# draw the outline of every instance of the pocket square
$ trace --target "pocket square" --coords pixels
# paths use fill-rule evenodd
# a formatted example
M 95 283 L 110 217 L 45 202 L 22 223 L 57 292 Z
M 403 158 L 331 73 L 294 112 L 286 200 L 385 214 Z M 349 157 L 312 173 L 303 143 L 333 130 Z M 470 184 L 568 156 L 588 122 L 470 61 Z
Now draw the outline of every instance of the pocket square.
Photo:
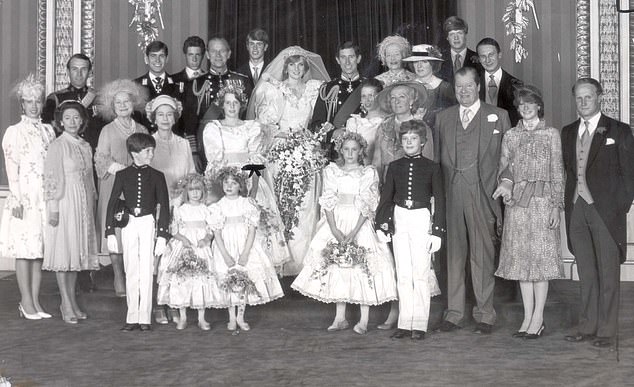
M 501 132 L 499 130 L 495 129 L 494 128 L 493 134 L 498 134 Z
M 607 138 L 606 141 L 606 145 L 611 145 L 615 144 L 615 140 L 611 138 Z
M 490 122 L 496 122 L 498 121 L 498 117 L 497 114 L 489 114 L 487 117 L 487 121 Z

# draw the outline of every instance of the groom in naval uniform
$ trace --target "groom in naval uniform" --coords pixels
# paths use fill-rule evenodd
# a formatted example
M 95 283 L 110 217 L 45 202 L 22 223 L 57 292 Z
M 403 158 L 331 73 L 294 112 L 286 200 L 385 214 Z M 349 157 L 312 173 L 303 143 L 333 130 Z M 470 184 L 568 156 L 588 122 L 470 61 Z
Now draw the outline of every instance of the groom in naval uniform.
M 445 180 L 447 226 L 448 308 L 439 329 L 446 332 L 460 328 L 465 316 L 465 268 L 467 260 L 471 263 L 472 283 L 476 304 L 473 309 L 473 315 L 476 325 L 474 332 L 480 334 L 490 334 L 497 315 L 493 307 L 496 242 L 501 228 L 502 210 L 500 201 L 491 198 L 498 183 L 497 174 L 502 138 L 511 125 L 505 110 L 487 104 L 479 99 L 480 80 L 477 70 L 470 67 L 463 67 L 455 73 L 455 92 L 459 105 L 453 106 L 438 113 L 435 126 L 439 133 L 440 160 Z

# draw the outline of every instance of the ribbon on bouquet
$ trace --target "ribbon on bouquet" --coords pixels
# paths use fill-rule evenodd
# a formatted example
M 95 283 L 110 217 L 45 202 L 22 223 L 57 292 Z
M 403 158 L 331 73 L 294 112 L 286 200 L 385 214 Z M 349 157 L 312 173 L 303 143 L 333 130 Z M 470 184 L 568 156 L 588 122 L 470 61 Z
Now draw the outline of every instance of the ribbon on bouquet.
M 251 178 L 254 173 L 259 177 L 261 176 L 261 172 L 260 171 L 265 169 L 266 167 L 262 164 L 247 164 L 242 167 L 241 170 L 245 171 L 249 171 L 249 178 L 250 176 Z

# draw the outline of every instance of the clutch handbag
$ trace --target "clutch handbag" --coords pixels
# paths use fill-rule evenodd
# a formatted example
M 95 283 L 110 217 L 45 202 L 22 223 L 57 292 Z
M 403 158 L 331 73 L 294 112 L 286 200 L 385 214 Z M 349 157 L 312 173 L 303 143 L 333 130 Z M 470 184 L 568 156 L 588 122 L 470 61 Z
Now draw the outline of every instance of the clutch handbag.
M 128 223 L 129 219 L 129 210 L 126 205 L 125 201 L 121 199 L 117 199 L 117 201 L 115 205 L 115 209 L 113 217 L 114 217 L 113 222 L 114 227 L 121 228 L 125 227 Z

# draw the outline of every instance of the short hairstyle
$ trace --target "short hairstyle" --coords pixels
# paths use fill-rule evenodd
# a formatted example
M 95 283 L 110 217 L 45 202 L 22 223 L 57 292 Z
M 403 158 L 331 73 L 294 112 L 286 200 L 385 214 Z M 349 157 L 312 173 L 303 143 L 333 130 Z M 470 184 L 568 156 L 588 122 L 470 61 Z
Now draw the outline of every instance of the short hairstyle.
M 539 118 L 544 118 L 544 104 L 541 91 L 537 88 L 533 86 L 529 85 L 524 85 L 516 90 L 514 94 L 514 104 L 517 108 L 523 102 L 533 103 L 537 104 L 539 108 L 538 113 Z
M 294 63 L 303 63 L 304 67 L 304 73 L 302 74 L 302 78 L 310 69 L 308 62 L 305 56 L 301 55 L 289 55 L 285 60 L 284 62 L 282 76 L 282 80 L 284 80 L 288 79 L 288 73 L 287 68 L 289 64 Z
M 130 135 L 126 140 L 126 146 L 128 153 L 138 153 L 147 148 L 156 148 L 156 142 L 154 138 L 150 135 L 145 133 L 141 133 L 137 132 Z
M 409 42 L 403 37 L 397 34 L 388 36 L 381 41 L 378 45 L 378 51 L 377 55 L 383 65 L 385 65 L 385 59 L 387 47 L 394 44 L 398 46 L 400 50 L 402 58 L 405 58 L 411 55 L 411 47 Z
M 362 87 L 360 88 L 370 87 L 374 88 L 377 94 L 381 91 L 383 90 L 383 84 L 378 80 L 374 78 L 370 78 L 363 80 L 360 86 Z
M 355 132 L 348 131 L 346 130 L 339 136 L 332 141 L 335 143 L 335 149 L 337 153 L 337 157 L 336 162 L 339 165 L 343 165 L 344 161 L 343 155 L 342 148 L 345 142 L 350 141 L 355 141 L 359 146 L 359 152 L 357 161 L 360 165 L 364 165 L 364 160 L 367 155 L 367 149 L 368 145 L 366 140 L 359 134 Z
M 502 51 L 501 50 L 499 43 L 494 39 L 490 37 L 486 37 L 481 40 L 478 43 L 476 47 L 476 53 L 480 46 L 486 45 L 490 45 L 495 47 L 498 54 Z
M 450 16 L 444 21 L 443 25 L 443 29 L 445 33 L 447 33 L 454 30 L 462 30 L 466 35 L 468 32 L 468 25 L 462 18 L 455 16 Z
M 403 135 L 409 133 L 413 133 L 417 134 L 420 138 L 423 144 L 427 142 L 427 131 L 428 125 L 422 120 L 417 120 L 414 119 L 401 123 L 399 130 L 399 141 L 401 141 Z
M 191 36 L 187 38 L 186 39 L 183 44 L 183 54 L 187 54 L 187 49 L 190 47 L 197 47 L 201 48 L 201 53 L 204 54 L 206 49 L 205 43 L 203 39 L 198 36 Z
M 267 32 L 263 29 L 259 28 L 256 28 L 252 30 L 247 34 L 246 43 L 248 43 L 249 39 L 255 41 L 261 41 L 266 44 L 268 45 L 269 43 L 269 36 Z
M 342 43 L 337 47 L 337 56 L 339 56 L 340 52 L 345 49 L 353 49 L 355 53 L 356 56 L 359 56 L 361 53 L 360 48 L 358 45 L 351 41 L 347 41 Z
M 82 121 L 81 127 L 79 129 L 79 133 L 83 133 L 88 123 L 89 118 L 88 113 L 86 109 L 79 101 L 73 100 L 67 100 L 62 102 L 61 102 L 54 113 L 55 126 L 59 129 L 63 129 L 62 121 L 64 112 L 70 109 L 74 109 L 78 112 L 81 117 Z
M 134 110 L 141 111 L 145 108 L 148 97 L 147 90 L 136 83 L 128 79 L 119 79 L 110 82 L 103 86 L 100 91 L 98 104 L 99 108 L 99 113 L 105 120 L 110 121 L 116 117 L 113 104 L 115 95 L 121 92 L 127 93 L 130 97 Z
M 480 77 L 477 70 L 475 68 L 469 67 L 463 67 L 457 71 L 456 72 L 454 78 L 458 76 L 458 75 L 463 76 L 470 74 L 473 78 L 476 84 L 476 85 L 480 85 L 481 81 Z
M 603 90 L 602 86 L 599 81 L 593 78 L 587 77 L 583 77 L 585 78 L 580 78 L 573 84 L 572 91 L 573 96 L 574 94 L 577 86 L 583 85 L 585 84 L 594 86 L 596 91 L 597 95 L 601 95 L 603 94 Z
M 151 42 L 147 45 L 147 46 L 145 50 L 145 55 L 148 56 L 152 53 L 155 52 L 164 51 L 166 56 L 168 56 L 168 47 L 165 43 L 161 41 L 156 40 Z
M 92 63 L 89 57 L 82 53 L 74 53 L 69 59 L 66 64 L 66 68 L 70 71 L 70 66 L 71 60 L 76 59 L 82 60 L 88 62 L 88 70 L 89 72 L 92 68 Z
M 18 99 L 21 104 L 24 99 L 34 98 L 43 101 L 45 96 L 45 88 L 43 82 L 35 74 L 31 73 L 23 80 L 18 83 L 13 90 Z
M 208 48 L 212 41 L 218 41 L 224 44 L 225 48 L 229 51 L 231 51 L 229 43 L 224 37 L 218 36 L 212 36 L 208 41 Z

